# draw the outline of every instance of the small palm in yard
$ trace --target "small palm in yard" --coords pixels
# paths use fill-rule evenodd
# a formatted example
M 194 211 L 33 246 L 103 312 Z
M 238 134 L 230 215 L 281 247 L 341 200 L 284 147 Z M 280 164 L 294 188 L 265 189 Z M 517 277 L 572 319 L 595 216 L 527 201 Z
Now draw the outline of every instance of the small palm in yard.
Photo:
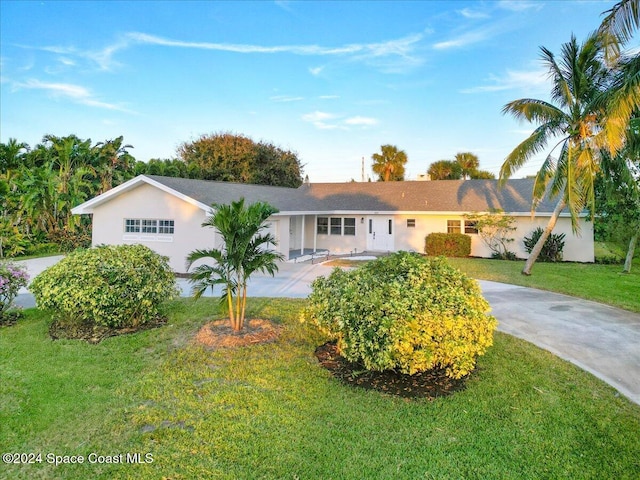
M 207 289 L 219 285 L 224 285 L 220 302 L 227 304 L 231 326 L 235 332 L 242 330 L 244 323 L 248 280 L 254 272 L 266 272 L 273 276 L 278 269 L 277 261 L 282 260 L 284 256 L 268 247 L 277 243 L 272 233 L 264 233 L 267 218 L 278 211 L 265 202 L 258 202 L 246 206 L 243 198 L 230 204 L 213 205 L 214 213 L 201 226 L 214 228 L 222 235 L 223 247 L 206 250 L 194 250 L 187 256 L 187 270 L 198 260 L 209 259 L 215 261 L 214 265 L 203 264 L 196 267 L 191 277 L 192 292 L 197 300 Z

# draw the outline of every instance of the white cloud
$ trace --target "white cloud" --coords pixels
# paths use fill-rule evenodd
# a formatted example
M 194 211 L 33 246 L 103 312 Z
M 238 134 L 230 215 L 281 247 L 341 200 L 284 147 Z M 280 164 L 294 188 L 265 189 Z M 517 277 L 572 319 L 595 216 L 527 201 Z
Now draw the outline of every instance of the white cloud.
M 478 43 L 489 37 L 489 32 L 486 30 L 476 30 L 478 31 L 473 31 L 462 34 L 455 38 L 446 41 L 438 42 L 433 45 L 433 48 L 437 50 L 443 50 L 462 47 Z
M 325 67 L 324 66 L 320 66 L 318 67 L 311 67 L 310 66 L 309 71 L 312 75 L 317 76 L 323 71 Z
M 322 95 L 318 97 L 319 99 L 326 100 L 336 99 L 341 98 L 337 95 Z
M 320 111 L 316 111 L 311 113 L 305 114 L 302 117 L 303 120 L 309 122 L 323 121 L 337 118 L 337 115 L 325 112 Z
M 492 74 L 489 78 L 490 84 L 468 88 L 460 92 L 469 94 L 476 93 L 495 92 L 508 90 L 549 91 L 549 82 L 546 70 L 542 69 L 536 69 L 534 70 L 525 70 L 519 71 L 511 70 L 507 70 L 506 74 L 500 77 Z
M 95 98 L 91 91 L 84 87 L 78 85 L 62 83 L 49 83 L 34 79 L 31 79 L 25 82 L 13 84 L 14 88 L 19 89 L 33 89 L 46 91 L 55 97 L 59 97 L 66 98 L 83 105 L 99 108 L 129 113 L 133 112 L 121 106 L 100 101 Z
M 463 17 L 471 19 L 486 19 L 491 17 L 486 13 L 475 10 L 469 8 L 465 8 L 463 9 L 458 11 L 458 13 L 462 15 Z
M 516 12 L 520 12 L 532 9 L 540 10 L 544 5 L 544 3 L 539 1 L 536 2 L 527 0 L 502 0 L 498 3 L 498 7 L 506 10 Z
M 276 102 L 283 103 L 300 101 L 304 100 L 304 97 L 299 97 L 284 95 L 276 95 L 278 96 L 274 96 L 270 97 L 270 100 Z
M 378 120 L 371 117 L 355 116 L 345 119 L 344 123 L 348 125 L 371 126 L 378 124 Z

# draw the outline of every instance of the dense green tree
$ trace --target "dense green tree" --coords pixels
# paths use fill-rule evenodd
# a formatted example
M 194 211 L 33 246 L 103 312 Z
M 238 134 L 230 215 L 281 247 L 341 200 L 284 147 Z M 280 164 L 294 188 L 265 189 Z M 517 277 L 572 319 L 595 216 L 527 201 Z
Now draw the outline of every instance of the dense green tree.
M 282 255 L 268 247 L 276 244 L 276 238 L 270 233 L 262 233 L 266 228 L 266 220 L 278 210 L 267 204 L 260 201 L 246 206 L 243 198 L 230 204 L 213 205 L 214 212 L 202 226 L 215 228 L 222 238 L 223 247 L 204 250 L 194 250 L 187 256 L 187 270 L 196 262 L 209 259 L 213 261 L 213 265 L 203 264 L 195 267 L 190 280 L 193 286 L 192 292 L 197 299 L 209 288 L 219 285 L 223 286 L 221 302 L 227 304 L 231 325 L 234 331 L 242 330 L 244 322 L 248 280 L 252 274 L 258 271 L 274 275 L 278 268 L 277 261 L 283 259 Z
M 593 34 L 580 46 L 574 36 L 562 47 L 559 61 L 551 51 L 542 47 L 542 59 L 549 72 L 553 85 L 551 96 L 553 103 L 527 98 L 513 101 L 504 106 L 503 113 L 512 115 L 517 119 L 539 124 L 531 135 L 513 150 L 506 158 L 501 168 L 500 179 L 503 184 L 516 171 L 538 153 L 544 151 L 551 140 L 558 142 L 546 158 L 536 176 L 533 193 L 534 207 L 547 194 L 557 199 L 557 204 L 546 228 L 528 258 L 522 273 L 528 276 L 547 238 L 552 231 L 562 210 L 567 206 L 571 215 L 574 231 L 578 228 L 578 216 L 587 204 L 594 204 L 594 180 L 599 168 L 601 153 L 593 141 L 600 128 L 603 115 L 598 99 L 606 89 L 609 78 L 608 72 L 602 61 L 602 44 L 600 35 Z M 551 155 L 557 147 L 561 147 L 557 159 Z
M 403 181 L 405 173 L 405 165 L 408 161 L 407 154 L 393 145 L 381 145 L 381 153 L 375 153 L 371 156 L 373 161 L 372 168 L 373 172 L 378 175 L 378 181 Z
M 295 187 L 302 185 L 302 166 L 296 154 L 265 142 L 256 143 L 251 139 L 243 135 L 228 133 L 215 133 L 202 136 L 196 140 L 182 143 L 177 150 L 178 158 L 187 164 L 189 175 L 198 175 L 201 179 L 233 182 Z

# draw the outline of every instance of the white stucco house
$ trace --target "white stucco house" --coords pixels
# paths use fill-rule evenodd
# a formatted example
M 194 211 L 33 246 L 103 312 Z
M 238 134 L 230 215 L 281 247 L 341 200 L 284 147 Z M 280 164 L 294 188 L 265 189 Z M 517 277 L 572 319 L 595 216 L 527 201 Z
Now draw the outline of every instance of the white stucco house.
M 491 254 L 464 215 L 473 212 L 487 212 L 499 208 L 517 219 L 510 249 L 523 258 L 527 257 L 522 240 L 538 226 L 545 227 L 556 203 L 546 200 L 537 207 L 535 216 L 531 216 L 532 179 L 511 180 L 501 189 L 495 180 L 428 181 L 305 184 L 298 188 L 275 187 L 146 175 L 141 175 L 74 208 L 72 213 L 93 215 L 92 245 L 109 244 L 143 243 L 161 254 L 169 257 L 171 266 L 176 272 L 185 272 L 185 257 L 193 249 L 218 247 L 220 240 L 212 229 L 200 226 L 212 211 L 212 204 L 228 203 L 244 197 L 247 202 L 266 201 L 280 211 L 271 217 L 269 227 L 277 239 L 277 249 L 288 259 L 305 252 L 327 250 L 332 254 L 409 250 L 423 252 L 426 235 L 433 232 L 460 232 L 472 236 L 472 256 L 487 257 Z M 580 235 L 573 234 L 569 212 L 562 212 L 553 232 L 566 234 L 564 256 L 565 261 L 594 262 L 593 225 L 585 215 L 579 219 Z

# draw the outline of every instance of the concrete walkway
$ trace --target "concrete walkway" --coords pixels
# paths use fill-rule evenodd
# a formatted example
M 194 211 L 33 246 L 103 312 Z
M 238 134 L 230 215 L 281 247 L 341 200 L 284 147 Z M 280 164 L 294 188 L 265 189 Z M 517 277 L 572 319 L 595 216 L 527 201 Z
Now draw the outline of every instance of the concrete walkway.
M 484 295 L 492 307 L 492 313 L 499 321 L 499 330 L 528 341 L 584 369 L 611 385 L 634 402 L 640 405 L 640 315 L 586 300 L 540 290 L 486 281 L 479 281 Z M 273 278 L 267 275 L 255 275 L 250 281 L 248 293 L 255 297 L 272 297 L 305 298 L 310 292 L 310 284 L 316 277 L 330 274 L 331 268 L 323 265 L 282 263 L 278 274 Z M 50 265 L 58 261 L 60 256 L 18 262 L 26 265 L 32 278 Z M 34 306 L 33 297 L 24 289 L 16 302 L 25 307 Z M 189 296 L 190 285 L 184 278 L 178 280 L 183 296 Z M 220 289 L 206 294 L 207 296 L 220 296 Z

